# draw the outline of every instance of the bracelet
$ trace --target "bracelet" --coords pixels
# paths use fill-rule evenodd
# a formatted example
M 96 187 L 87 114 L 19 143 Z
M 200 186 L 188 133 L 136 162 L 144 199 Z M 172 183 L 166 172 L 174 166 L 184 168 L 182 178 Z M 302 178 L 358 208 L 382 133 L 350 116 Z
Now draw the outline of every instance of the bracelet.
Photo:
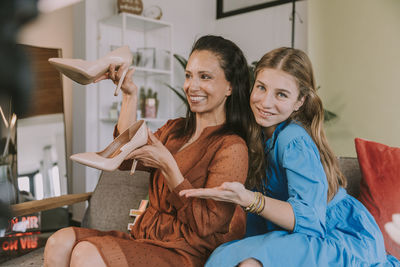
M 243 209 L 247 212 L 253 212 L 257 201 L 258 200 L 258 196 L 256 192 L 254 194 L 254 199 L 252 203 L 248 206 Z
M 259 214 L 264 210 L 265 204 L 265 199 L 263 195 L 261 194 L 263 193 L 259 193 L 260 199 L 261 199 L 261 203 L 258 207 L 258 208 L 255 212 L 257 213 L 255 214 Z
M 259 214 L 264 210 L 265 206 L 265 199 L 262 193 L 258 192 L 255 192 L 254 195 L 254 201 L 248 206 L 243 209 L 247 212 L 249 212 Z
M 249 206 L 245 207 L 245 211 L 253 213 L 257 210 L 257 208 L 260 204 L 260 196 L 259 192 L 255 192 L 254 195 L 254 199 L 253 201 Z

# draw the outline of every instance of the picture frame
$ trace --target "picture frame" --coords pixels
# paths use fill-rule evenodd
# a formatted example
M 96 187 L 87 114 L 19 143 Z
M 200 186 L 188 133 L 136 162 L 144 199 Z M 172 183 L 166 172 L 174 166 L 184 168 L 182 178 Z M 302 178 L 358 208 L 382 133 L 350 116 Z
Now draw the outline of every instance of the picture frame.
M 235 15 L 244 13 L 261 9 L 275 6 L 293 2 L 293 0 L 224 0 L 217 0 L 217 19 L 219 19 Z M 294 0 L 295 2 L 300 0 Z

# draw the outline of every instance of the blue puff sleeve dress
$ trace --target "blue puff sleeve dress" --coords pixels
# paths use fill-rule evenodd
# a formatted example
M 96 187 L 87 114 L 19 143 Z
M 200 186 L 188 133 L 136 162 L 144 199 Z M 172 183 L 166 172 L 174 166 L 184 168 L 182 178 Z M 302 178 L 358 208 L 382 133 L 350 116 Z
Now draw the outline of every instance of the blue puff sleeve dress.
M 358 266 L 400 266 L 400 262 L 392 256 L 386 254 L 382 235 L 373 217 L 361 203 L 347 193 L 344 188 L 340 188 L 332 200 L 327 204 L 328 184 L 317 147 L 305 129 L 295 122 L 283 122 L 277 126 L 271 138 L 265 142 L 265 150 L 267 161 L 267 184 L 263 186 L 264 195 L 290 203 L 293 209 L 295 217 L 295 225 L 293 231 L 289 232 L 272 223 L 260 216 L 249 213 L 247 219 L 247 225 L 246 238 L 230 242 L 222 245 L 216 249 L 207 261 L 206 266 L 235 266 L 247 258 L 255 258 L 265 266 Z

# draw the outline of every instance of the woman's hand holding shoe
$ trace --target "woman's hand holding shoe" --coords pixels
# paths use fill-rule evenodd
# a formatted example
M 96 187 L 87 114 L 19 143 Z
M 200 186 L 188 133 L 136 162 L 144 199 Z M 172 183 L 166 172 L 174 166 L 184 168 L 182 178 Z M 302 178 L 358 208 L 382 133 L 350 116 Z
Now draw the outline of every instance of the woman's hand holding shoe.
M 102 80 L 109 79 L 117 86 L 120 82 L 121 84 L 120 88 L 122 92 L 126 95 L 136 95 L 137 93 L 137 87 L 134 83 L 132 79 L 133 73 L 134 75 L 135 69 L 133 68 L 129 68 L 127 64 L 124 64 L 121 66 L 116 70 L 116 65 L 112 63 L 109 67 L 109 70 L 97 79 L 95 81 L 96 83 Z M 126 73 L 125 77 L 123 74 L 126 72 Z
M 165 178 L 169 188 L 172 190 L 178 185 L 183 182 L 184 179 L 174 158 L 168 149 L 155 137 L 153 133 L 149 130 L 148 132 L 149 140 L 148 144 L 136 150 L 129 154 L 127 158 L 133 158 L 140 161 L 144 166 L 159 169 L 162 173 Z

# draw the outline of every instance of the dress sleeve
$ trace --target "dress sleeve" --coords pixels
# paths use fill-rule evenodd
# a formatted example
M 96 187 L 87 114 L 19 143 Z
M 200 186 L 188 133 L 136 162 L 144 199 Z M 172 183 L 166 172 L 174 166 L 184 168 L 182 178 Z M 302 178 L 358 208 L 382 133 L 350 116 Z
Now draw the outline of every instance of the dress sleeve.
M 300 232 L 309 235 L 322 237 L 325 236 L 325 221 L 327 202 L 327 192 L 328 188 L 325 171 L 320 160 L 319 152 L 315 144 L 311 140 L 307 140 L 303 137 L 298 137 L 290 142 L 283 153 L 282 165 L 286 174 L 288 186 L 288 201 L 291 205 L 293 209 L 295 218 L 295 224 L 293 232 Z
M 227 233 L 229 230 L 229 226 L 233 216 L 236 206 L 235 204 L 207 199 L 179 197 L 178 192 L 184 189 L 194 188 L 186 178 L 182 183 L 175 188 L 168 198 L 168 200 L 177 210 L 177 218 L 202 237 L 215 233 Z M 207 177 L 205 187 L 209 188 L 218 186 L 225 182 L 237 182 L 244 183 L 247 177 L 248 165 L 248 157 L 247 146 L 243 142 L 228 145 L 219 149 L 208 168 Z

